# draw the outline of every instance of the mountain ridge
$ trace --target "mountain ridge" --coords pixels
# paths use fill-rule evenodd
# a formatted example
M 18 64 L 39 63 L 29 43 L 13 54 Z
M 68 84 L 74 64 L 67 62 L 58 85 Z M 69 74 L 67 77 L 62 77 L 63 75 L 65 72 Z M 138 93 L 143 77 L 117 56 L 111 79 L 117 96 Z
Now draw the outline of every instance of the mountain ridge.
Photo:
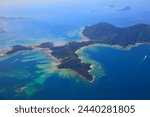
M 86 26 L 82 33 L 84 36 L 88 38 L 92 41 L 100 41 L 101 43 L 113 45 L 119 45 L 125 47 L 131 45 L 133 45 L 137 43 L 150 43 L 150 25 L 148 24 L 137 24 L 132 26 L 126 27 L 117 27 L 111 24 L 104 22 L 90 26 Z

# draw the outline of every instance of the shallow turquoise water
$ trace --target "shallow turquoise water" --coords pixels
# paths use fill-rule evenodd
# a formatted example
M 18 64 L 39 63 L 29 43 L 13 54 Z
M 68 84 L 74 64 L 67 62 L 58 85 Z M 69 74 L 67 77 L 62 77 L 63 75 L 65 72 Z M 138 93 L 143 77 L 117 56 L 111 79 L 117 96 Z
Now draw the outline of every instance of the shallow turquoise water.
M 94 82 L 92 84 L 85 81 L 75 74 L 67 71 L 60 71 L 54 67 L 54 63 L 46 57 L 40 52 L 35 51 L 20 53 L 0 58 L 0 99 L 150 99 L 150 95 L 149 91 L 150 87 L 150 46 L 144 45 L 133 49 L 130 51 L 123 51 L 107 47 L 91 47 L 84 50 L 80 54 L 82 59 L 87 60 L 86 62 L 91 62 L 95 64 L 95 70 L 91 72 L 96 77 Z M 59 2 L 53 6 L 54 4 L 25 7 L 0 7 L 0 14 L 4 16 L 13 17 L 17 16 L 27 17 L 26 19 L 18 20 L 13 20 L 6 22 L 5 28 L 7 32 L 0 35 L 0 48 L 11 46 L 18 44 L 37 44 L 48 41 L 60 43 L 64 43 L 83 39 L 80 33 L 81 29 L 86 26 L 95 24 L 99 22 L 107 22 L 122 27 L 140 23 L 150 23 L 150 19 L 149 0 L 137 0 L 136 3 L 130 0 L 124 1 L 115 1 L 109 0 L 103 1 L 97 0 L 93 2 L 93 0 L 84 0 L 74 4 L 67 2 L 60 7 Z M 117 12 L 116 10 L 127 6 L 131 7 L 131 9 L 127 11 L 121 11 Z M 16 90 L 26 87 L 22 93 L 16 93 Z M 108 8 L 109 5 L 114 5 L 116 8 Z M 147 56 L 146 60 L 142 61 L 145 56 Z
M 83 39 L 82 34 L 81 36 L 81 31 L 83 28 L 83 27 L 76 24 L 72 25 L 62 24 L 58 24 L 57 22 L 53 23 L 49 21 L 48 20 L 48 19 L 43 20 L 35 19 L 30 19 L 26 18 L 28 19 L 21 19 L 9 21 L 5 24 L 6 33 L 1 33 L 0 35 L 0 39 L 1 43 L 0 44 L 0 48 L 5 47 L 7 47 L 19 44 L 38 44 L 44 42 L 64 43 L 71 42 L 69 41 L 74 41 Z
M 83 80 L 78 76 L 70 72 L 64 71 L 59 71 L 53 67 L 53 62 L 46 57 L 44 57 L 43 53 L 35 51 L 16 54 L 2 60 L 0 60 L 0 99 L 150 99 L 150 95 L 149 91 L 150 87 L 150 76 L 149 72 L 150 66 L 150 45 L 144 45 L 131 49 L 133 50 L 125 51 L 116 49 L 109 47 L 104 47 L 100 46 L 85 48 L 87 49 L 82 50 L 82 54 L 87 54 L 88 60 L 89 58 L 101 64 L 105 72 L 105 76 L 99 78 L 99 73 L 95 73 L 96 79 L 93 83 L 89 83 Z M 16 93 L 16 89 L 26 86 L 28 87 L 21 93 Z M 140 63 L 146 54 L 147 56 L 146 60 Z

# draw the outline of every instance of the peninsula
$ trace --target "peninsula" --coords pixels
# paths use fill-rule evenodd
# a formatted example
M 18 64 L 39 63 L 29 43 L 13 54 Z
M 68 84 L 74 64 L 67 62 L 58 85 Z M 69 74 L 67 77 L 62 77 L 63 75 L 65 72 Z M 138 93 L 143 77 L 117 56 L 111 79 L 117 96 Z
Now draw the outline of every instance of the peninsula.
M 56 66 L 60 69 L 70 69 L 74 71 L 80 75 L 82 77 L 90 82 L 92 82 L 94 79 L 92 75 L 90 74 L 89 70 L 91 70 L 91 64 L 87 63 L 82 63 L 79 57 L 76 53 L 77 50 L 82 48 L 83 47 L 95 44 L 99 44 L 116 45 L 122 46 L 124 48 L 130 45 L 133 45 L 137 43 L 150 43 L 150 25 L 146 24 L 140 24 L 128 27 L 122 28 L 117 27 L 113 25 L 104 22 L 94 25 L 90 26 L 86 26 L 82 33 L 83 33 L 84 36 L 88 38 L 88 40 L 86 41 L 80 41 L 67 43 L 66 45 L 60 46 L 54 46 L 54 44 L 50 42 L 43 43 L 39 45 L 30 47 L 18 45 L 12 47 L 12 50 L 8 51 L 7 54 L 11 54 L 19 51 L 28 50 L 32 50 L 36 48 L 44 49 L 46 52 L 46 50 L 50 50 L 50 53 L 48 53 L 59 61 L 59 64 Z

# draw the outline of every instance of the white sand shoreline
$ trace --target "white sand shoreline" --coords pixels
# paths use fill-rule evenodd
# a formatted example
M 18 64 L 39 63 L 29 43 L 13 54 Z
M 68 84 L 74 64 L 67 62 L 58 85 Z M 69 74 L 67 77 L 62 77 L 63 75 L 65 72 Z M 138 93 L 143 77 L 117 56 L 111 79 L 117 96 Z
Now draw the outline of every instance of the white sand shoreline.
M 75 53 L 77 54 L 79 51 L 84 49 L 87 48 L 94 46 L 107 47 L 109 47 L 121 50 L 128 51 L 135 47 L 139 47 L 138 46 L 146 44 L 147 46 L 147 43 L 137 43 L 134 45 L 130 45 L 124 48 L 124 47 L 117 45 L 102 44 L 94 43 L 96 44 L 87 45 L 89 46 L 84 46 L 77 50 L 76 51 Z M 35 50 L 39 51 L 44 50 L 45 57 L 46 56 L 47 56 L 56 63 L 56 65 L 57 67 L 60 63 L 61 65 L 61 61 L 55 57 L 51 54 L 52 52 L 52 50 L 48 49 L 46 49 L 40 48 L 35 45 L 29 45 L 27 46 L 26 44 L 26 47 L 30 47 L 34 50 Z M 5 56 L 7 52 L 11 50 L 13 48 L 0 48 L 0 57 L 1 57 Z M 94 64 L 90 63 L 88 63 L 92 65 L 90 67 L 91 69 L 87 71 L 89 72 L 88 73 L 90 73 L 90 71 L 91 71 L 94 66 Z M 81 43 L 86 41 L 90 41 L 91 40 L 84 39 L 76 42 L 81 42 Z M 84 79 L 87 79 L 85 78 L 75 71 L 73 72 L 76 72 L 81 77 Z M 91 81 L 88 82 L 92 82 L 90 83 L 94 82 L 94 77 L 93 75 L 93 80 Z M 72 69 L 67 69 L 65 70 L 69 70 L 73 71 Z M 148 45 L 150 45 L 149 42 Z

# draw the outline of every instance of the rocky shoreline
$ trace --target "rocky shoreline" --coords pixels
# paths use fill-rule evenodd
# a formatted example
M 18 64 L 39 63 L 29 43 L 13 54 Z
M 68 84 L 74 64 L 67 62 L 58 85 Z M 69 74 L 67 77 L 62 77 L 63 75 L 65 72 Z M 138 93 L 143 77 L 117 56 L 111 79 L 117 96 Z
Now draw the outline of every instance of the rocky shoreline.
M 76 52 L 78 50 L 88 46 L 100 45 L 104 45 L 113 47 L 117 47 L 125 49 L 133 47 L 139 43 L 148 44 L 150 43 L 150 38 L 149 39 L 145 39 L 145 33 L 147 37 L 147 35 L 148 34 L 142 31 L 144 30 L 148 32 L 150 31 L 146 29 L 149 29 L 150 27 L 149 25 L 141 25 L 141 24 L 122 29 L 120 29 L 112 25 L 105 23 L 100 23 L 98 24 L 90 27 L 86 27 L 83 31 L 83 33 L 84 37 L 88 37 L 85 40 L 70 42 L 64 45 L 56 46 L 55 47 L 54 43 L 50 42 L 43 43 L 39 45 L 28 46 L 18 45 L 11 47 L 13 48 L 5 49 L 0 49 L 0 55 L 3 56 L 7 54 L 11 54 L 22 51 L 40 50 L 44 50 L 46 56 L 50 57 L 50 59 L 54 60 L 57 64 L 58 69 L 67 69 L 72 70 L 80 75 L 81 77 L 90 82 L 92 82 L 94 81 L 94 77 L 90 74 L 90 70 L 92 69 L 92 65 L 88 63 L 82 63 L 80 59 Z M 120 41 L 116 41 L 114 36 L 114 32 L 116 34 L 117 31 L 118 35 L 122 35 L 128 34 L 126 30 L 128 29 L 129 30 L 133 30 L 132 31 L 133 36 L 129 35 L 130 38 L 130 36 L 136 38 L 137 36 L 137 40 L 134 40 L 134 42 L 131 41 L 131 39 L 129 39 L 124 40 L 124 38 L 119 37 L 116 39 Z M 137 31 L 141 31 L 142 37 L 141 36 L 140 38 L 138 33 L 133 33 Z M 104 29 L 109 29 L 109 31 L 105 30 L 101 30 Z M 136 27 L 142 28 L 140 29 L 136 29 Z M 93 35 L 93 33 L 95 33 L 98 35 Z M 96 32 L 99 30 L 100 30 L 100 32 Z M 148 37 L 150 37 L 150 34 L 149 35 Z M 96 28 L 97 30 L 94 29 Z

